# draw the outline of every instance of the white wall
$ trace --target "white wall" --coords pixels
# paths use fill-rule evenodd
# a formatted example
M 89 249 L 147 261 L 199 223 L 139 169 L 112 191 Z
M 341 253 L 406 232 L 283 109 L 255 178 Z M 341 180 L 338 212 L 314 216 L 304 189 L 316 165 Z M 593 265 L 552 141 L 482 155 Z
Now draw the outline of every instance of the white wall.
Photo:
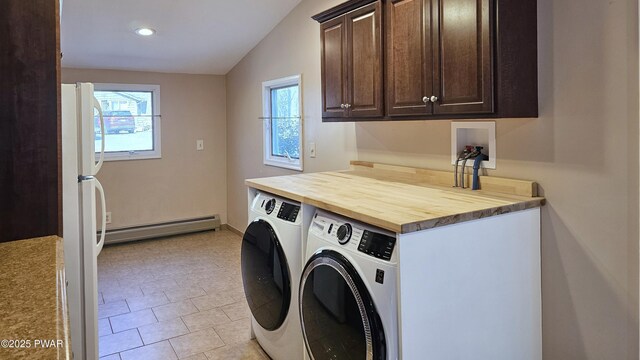
M 292 174 L 296 172 L 262 164 L 262 134 L 263 122 L 258 118 L 262 116 L 262 82 L 297 74 L 302 74 L 302 84 L 304 135 L 305 145 L 315 141 L 317 148 L 317 158 L 310 158 L 306 148 L 304 152 L 304 172 L 313 172 L 347 168 L 350 160 L 356 158 L 355 128 L 353 124 L 321 123 L 321 104 L 315 100 L 320 98 L 320 84 L 319 29 L 309 17 L 341 1 L 328 1 L 305 1 L 297 7 L 227 75 L 227 116 L 228 160 L 227 164 L 228 180 L 228 199 L 229 224 L 234 228 L 244 230 L 247 221 L 246 192 L 243 180 L 250 178 Z
M 497 121 L 498 164 L 492 175 L 537 180 L 548 203 L 542 210 L 543 349 L 545 360 L 596 359 L 638 359 L 638 3 L 634 0 L 605 1 L 538 0 L 540 117 L 536 119 L 501 119 Z M 342 1 L 304 0 L 227 75 L 228 199 L 229 225 L 244 230 L 247 219 L 245 178 L 293 173 L 262 165 L 262 139 L 260 82 L 302 72 L 304 83 L 305 142 L 315 141 L 318 146 L 318 158 L 305 158 L 305 172 L 346 169 L 349 161 L 355 159 L 450 170 L 450 123 L 445 121 L 382 122 L 333 124 L 321 123 L 319 26 L 311 16 Z
M 226 89 L 225 76 L 173 74 L 103 70 L 82 70 L 65 68 L 62 72 L 62 83 L 86 82 L 109 83 L 157 84 L 161 86 L 161 113 L 162 159 L 105 162 L 98 176 L 105 189 L 108 211 L 112 212 L 112 223 L 106 228 L 114 228 L 156 223 L 220 214 L 222 223 L 226 223 L 226 180 Z M 204 139 L 205 151 L 196 151 L 196 139 Z

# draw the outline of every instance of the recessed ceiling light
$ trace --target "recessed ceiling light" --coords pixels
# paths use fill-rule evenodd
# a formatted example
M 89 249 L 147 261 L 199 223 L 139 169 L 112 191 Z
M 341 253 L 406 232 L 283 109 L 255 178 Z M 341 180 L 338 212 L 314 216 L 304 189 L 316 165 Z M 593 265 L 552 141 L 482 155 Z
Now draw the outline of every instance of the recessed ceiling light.
M 156 31 L 152 29 L 148 28 L 139 28 L 135 30 L 135 33 L 142 36 L 150 36 L 154 34 L 155 34 Z

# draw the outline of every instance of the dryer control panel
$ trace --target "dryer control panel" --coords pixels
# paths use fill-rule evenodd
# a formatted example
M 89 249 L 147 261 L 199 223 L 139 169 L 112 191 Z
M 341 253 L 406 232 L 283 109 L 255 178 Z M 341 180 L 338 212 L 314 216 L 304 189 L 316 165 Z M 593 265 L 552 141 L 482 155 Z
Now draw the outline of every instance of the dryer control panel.
M 277 218 L 284 221 L 296 224 L 301 223 L 301 215 L 300 217 L 301 208 L 300 204 L 290 200 L 281 198 L 271 194 L 258 192 L 253 200 L 251 204 L 251 211 L 263 216 L 271 218 Z
M 292 222 L 296 222 L 297 216 L 300 210 L 300 206 L 299 206 L 284 202 L 282 202 L 277 217 L 284 220 Z

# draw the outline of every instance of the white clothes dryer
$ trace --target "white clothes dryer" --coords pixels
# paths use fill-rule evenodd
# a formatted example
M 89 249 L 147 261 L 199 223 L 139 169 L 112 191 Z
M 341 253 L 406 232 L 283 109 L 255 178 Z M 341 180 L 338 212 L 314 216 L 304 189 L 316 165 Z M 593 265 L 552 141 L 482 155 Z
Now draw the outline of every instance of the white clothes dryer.
M 307 359 L 319 360 L 340 359 L 376 360 L 398 360 L 398 323 L 397 290 L 398 260 L 395 250 L 396 236 L 392 233 L 317 209 L 310 226 L 307 239 L 306 263 L 301 278 L 298 301 Z
M 303 241 L 301 208 L 299 203 L 263 193 L 257 193 L 249 208 L 249 224 L 242 239 L 241 258 L 241 265 L 244 290 L 252 316 L 252 331 L 258 342 L 269 356 L 275 360 L 300 360 L 303 356 L 304 349 L 297 305 L 298 287 L 302 264 L 302 241 Z

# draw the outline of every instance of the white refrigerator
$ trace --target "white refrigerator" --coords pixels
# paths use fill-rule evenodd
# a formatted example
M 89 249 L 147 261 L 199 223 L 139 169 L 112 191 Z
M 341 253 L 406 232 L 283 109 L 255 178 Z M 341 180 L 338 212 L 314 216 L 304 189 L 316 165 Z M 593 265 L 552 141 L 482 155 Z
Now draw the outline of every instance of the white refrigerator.
M 62 84 L 62 168 L 63 190 L 63 232 L 68 301 L 70 317 L 71 339 L 74 360 L 98 360 L 98 306 L 97 257 L 103 247 L 106 223 L 106 208 L 104 192 L 100 183 L 96 177 L 103 163 L 104 157 L 104 124 L 99 102 L 94 98 L 94 85 L 89 83 Z M 96 156 L 94 111 L 99 119 L 98 125 L 101 129 L 102 139 Z M 97 236 L 97 199 L 102 211 L 101 234 Z

